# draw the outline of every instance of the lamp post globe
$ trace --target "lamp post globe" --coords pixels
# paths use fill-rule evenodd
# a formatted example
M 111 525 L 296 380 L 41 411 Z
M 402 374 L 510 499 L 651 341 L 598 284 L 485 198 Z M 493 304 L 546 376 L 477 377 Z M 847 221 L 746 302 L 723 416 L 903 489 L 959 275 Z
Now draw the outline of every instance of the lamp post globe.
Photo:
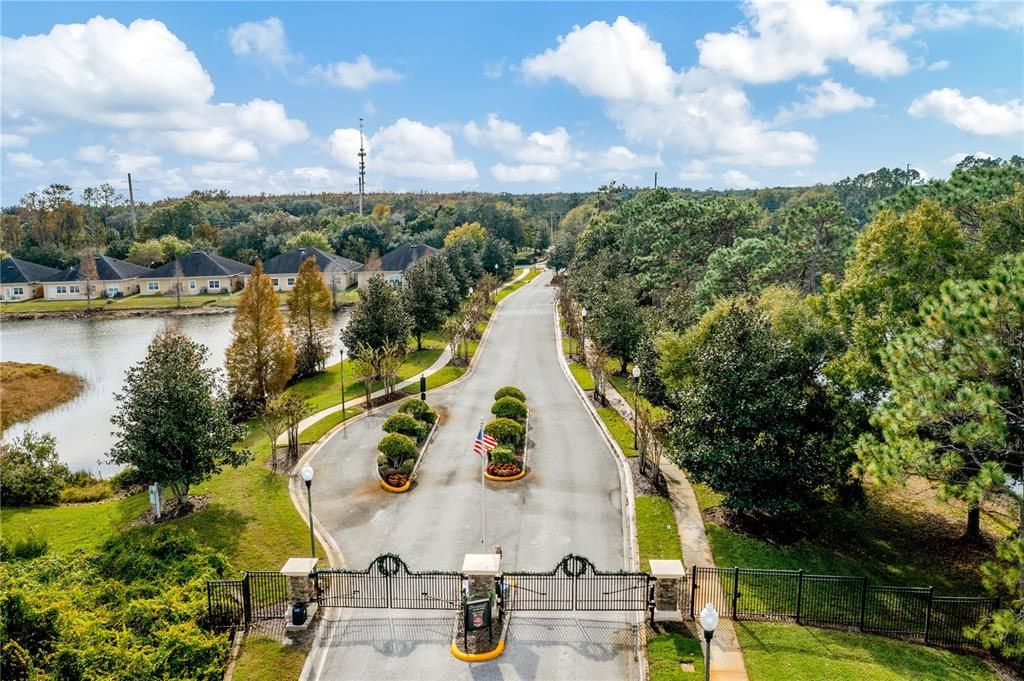
M 713 637 L 715 629 L 719 621 L 719 614 L 711 603 L 707 603 L 701 611 L 699 615 L 699 620 L 704 631 L 704 635 L 706 643 L 705 664 L 705 681 L 709 681 L 710 673 L 711 641 Z
M 313 523 L 311 500 L 311 485 L 314 475 L 314 470 L 308 463 L 303 466 L 300 472 L 302 478 L 305 483 L 307 491 L 308 514 L 310 533 L 311 553 L 311 557 L 316 558 L 315 541 Z
M 634 403 L 633 407 L 634 415 L 634 422 L 633 426 L 634 434 L 634 450 L 639 450 L 638 433 L 639 396 L 639 387 L 638 387 L 641 370 L 638 365 L 634 365 L 631 374 L 634 381 L 633 391 L 634 393 Z
M 301 475 L 307 486 L 311 485 L 314 475 L 314 470 L 308 463 L 303 466 L 301 470 Z
M 636 380 L 638 380 L 641 374 L 641 370 L 638 366 L 634 366 L 631 373 L 632 373 L 632 377 Z

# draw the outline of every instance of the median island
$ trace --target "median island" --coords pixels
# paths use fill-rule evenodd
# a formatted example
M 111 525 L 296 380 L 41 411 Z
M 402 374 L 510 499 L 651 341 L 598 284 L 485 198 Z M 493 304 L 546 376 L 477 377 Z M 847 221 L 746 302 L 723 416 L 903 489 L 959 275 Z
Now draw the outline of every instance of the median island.
M 0 413 L 0 429 L 4 430 L 16 423 L 28 420 L 39 414 L 50 410 L 78 396 L 84 388 L 84 381 L 75 375 L 62 372 L 50 365 L 5 361 L 0 363 L 0 402 L 4 406 Z

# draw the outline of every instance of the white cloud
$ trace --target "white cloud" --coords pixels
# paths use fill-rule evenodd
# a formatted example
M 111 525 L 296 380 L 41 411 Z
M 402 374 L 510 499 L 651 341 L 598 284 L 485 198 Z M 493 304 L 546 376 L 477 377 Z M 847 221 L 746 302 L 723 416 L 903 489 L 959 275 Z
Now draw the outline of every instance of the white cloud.
M 1014 30 L 1024 26 L 1024 6 L 1017 2 L 984 2 L 960 3 L 953 5 L 929 2 L 916 5 L 913 15 L 914 26 L 928 30 L 944 30 L 961 28 L 973 24 Z
M 861 95 L 854 90 L 830 79 L 826 79 L 816 86 L 799 88 L 806 93 L 805 100 L 780 110 L 775 122 L 783 123 L 803 118 L 822 118 L 830 114 L 848 112 L 856 109 L 873 107 L 876 102 L 873 98 Z
M 472 180 L 478 177 L 477 169 L 471 160 L 457 158 L 451 136 L 440 128 L 404 118 L 400 118 L 390 126 L 381 128 L 365 141 L 368 154 L 367 165 L 369 172 L 384 173 L 398 178 L 427 179 L 446 181 Z M 336 129 L 328 139 L 327 147 L 330 155 L 346 168 L 355 168 L 358 161 L 356 155 L 359 145 L 359 131 L 355 129 Z
M 15 148 L 27 146 L 29 139 L 24 135 L 4 132 L 6 133 L 0 133 L 0 148 Z
M 947 69 L 952 63 L 948 60 L 938 60 L 940 61 L 933 62 L 927 65 L 926 69 L 931 72 L 940 71 Z
M 114 170 L 118 176 L 130 172 L 137 173 L 145 169 L 159 167 L 162 161 L 161 157 L 152 153 L 137 151 L 126 152 L 113 150 L 101 145 L 87 145 L 79 148 L 75 154 L 75 159 L 84 163 L 103 166 Z
M 228 30 L 228 41 L 233 53 L 237 56 L 244 57 L 251 57 L 268 63 L 282 70 L 295 60 L 288 47 L 287 40 L 282 22 L 276 17 L 270 17 L 263 21 L 245 22 Z
M 377 68 L 366 54 L 360 54 L 354 62 L 337 62 L 332 64 L 315 66 L 311 71 L 313 75 L 332 85 L 359 90 L 365 89 L 372 84 L 378 82 L 393 82 L 401 79 L 401 75 L 389 68 Z
M 606 112 L 625 132 L 628 140 L 655 146 L 659 149 L 674 148 L 724 162 L 774 166 L 812 163 L 818 147 L 815 138 L 802 132 L 772 130 L 770 124 L 753 116 L 751 104 L 743 91 L 704 69 L 693 69 L 679 76 L 668 64 L 662 46 L 650 38 L 642 27 L 621 17 L 613 24 L 594 22 L 583 28 L 576 27 L 568 36 L 559 38 L 559 47 L 522 61 L 527 76 L 542 79 L 558 77 L 573 85 L 584 94 L 598 96 L 605 100 Z
M 898 24 L 881 10 L 878 5 L 866 3 L 853 5 L 831 4 L 825 0 L 806 0 L 782 3 L 771 0 L 750 0 L 743 6 L 748 21 L 727 33 L 709 33 L 697 42 L 700 64 L 718 73 L 752 83 L 765 83 L 781 81 L 804 75 L 819 75 L 827 73 L 829 61 L 845 61 L 857 69 L 874 76 L 890 76 L 906 73 L 910 66 L 906 54 L 894 44 L 895 39 L 908 35 L 909 28 Z
M 682 168 L 678 174 L 680 180 L 687 182 L 710 179 L 712 176 L 709 163 L 700 159 L 692 159 Z
M 472 145 L 479 147 L 491 147 L 503 151 L 512 151 L 523 142 L 523 131 L 518 124 L 500 119 L 496 114 L 490 113 L 482 125 L 478 124 L 474 121 L 470 121 L 463 128 L 463 134 Z
M 309 132 L 304 122 L 297 119 L 289 119 L 283 105 L 273 100 L 254 99 L 244 105 L 222 105 L 231 108 L 239 127 L 246 132 L 253 133 L 259 140 L 272 149 L 308 139 Z
M 649 155 L 641 155 L 634 152 L 625 146 L 615 145 L 587 159 L 586 167 L 591 170 L 618 171 L 622 172 L 660 167 L 664 164 L 659 154 Z
M 202 130 L 166 131 L 159 137 L 181 154 L 211 159 L 220 159 L 226 161 L 253 161 L 259 159 L 259 152 L 255 144 L 247 139 L 241 139 L 236 135 L 236 131 L 228 127 L 213 126 Z
M 45 164 L 29 152 L 6 152 L 7 165 L 12 167 L 19 171 L 26 172 L 31 172 L 41 169 Z
M 736 189 L 748 189 L 760 187 L 761 183 L 742 172 L 735 169 L 730 169 L 722 174 L 721 179 L 728 187 Z
M 1002 104 L 993 104 L 980 97 L 964 97 L 958 89 L 944 88 L 935 90 L 915 99 L 907 109 L 910 114 L 917 117 L 933 116 L 971 133 L 982 135 L 1011 136 L 1024 134 L 1024 106 L 1018 98 Z
M 992 159 L 997 157 L 987 152 L 982 151 L 978 151 L 971 154 L 963 152 L 955 153 L 943 159 L 942 158 L 942 163 L 953 166 L 955 166 L 969 156 L 973 156 L 980 159 Z
M 557 166 L 538 164 L 528 164 L 508 165 L 500 163 L 491 166 L 490 170 L 495 179 L 501 182 L 554 182 L 560 180 L 561 172 Z
M 499 79 L 503 74 L 506 67 L 506 58 L 502 58 L 497 60 L 485 62 L 483 71 L 485 76 L 490 79 Z
M 676 77 L 660 44 L 650 38 L 642 26 L 620 15 L 612 25 L 602 21 L 594 21 L 585 27 L 575 26 L 569 34 L 558 39 L 559 46 L 522 61 L 522 70 L 527 77 L 544 81 L 553 78 L 561 78 L 585 94 L 612 100 L 662 101 L 670 95 Z

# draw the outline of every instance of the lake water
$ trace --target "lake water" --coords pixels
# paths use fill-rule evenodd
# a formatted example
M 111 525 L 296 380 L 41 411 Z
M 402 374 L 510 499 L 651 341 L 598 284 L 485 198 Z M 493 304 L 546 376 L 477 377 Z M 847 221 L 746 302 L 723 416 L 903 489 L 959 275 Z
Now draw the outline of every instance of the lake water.
M 3 433 L 5 438 L 17 436 L 29 429 L 55 435 L 61 459 L 73 470 L 84 469 L 109 475 L 118 468 L 105 463 L 106 453 L 113 444 L 110 420 L 114 407 L 113 394 L 121 389 L 126 370 L 145 357 L 149 341 L 169 322 L 177 325 L 182 332 L 209 349 L 207 365 L 223 369 L 225 351 L 231 340 L 230 329 L 234 314 L 145 317 L 99 320 L 77 319 L 47 319 L 7 321 L 0 323 L 0 359 L 7 361 L 42 363 L 79 376 L 87 383 L 81 394 L 75 399 L 25 422 L 14 425 Z M 347 313 L 342 311 L 335 315 L 334 340 L 347 321 Z M 337 361 L 337 346 L 333 362 Z

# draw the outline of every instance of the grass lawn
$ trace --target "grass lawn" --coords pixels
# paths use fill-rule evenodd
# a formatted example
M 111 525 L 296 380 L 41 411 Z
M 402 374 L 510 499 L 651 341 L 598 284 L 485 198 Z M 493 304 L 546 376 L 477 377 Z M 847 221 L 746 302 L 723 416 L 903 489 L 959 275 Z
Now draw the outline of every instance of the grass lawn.
M 614 408 L 608 407 L 599 407 L 597 410 L 600 417 L 610 432 L 625 456 L 631 458 L 638 456 L 638 452 L 634 447 L 634 435 L 631 426 Z
M 59 371 L 49 365 L 12 362 L 0 362 L 0 400 L 4 408 L 0 411 L 0 431 L 15 423 L 29 419 L 37 414 L 47 411 L 77 396 L 83 390 L 84 382 L 77 376 Z
M 173 308 L 177 306 L 176 296 L 158 295 L 134 295 L 114 299 L 108 304 L 106 299 L 93 299 L 92 310 L 99 312 L 108 312 L 114 310 Z M 11 302 L 0 303 L 0 313 L 74 311 L 88 309 L 88 300 L 49 300 L 37 299 L 28 301 L 11 303 Z M 233 294 L 181 296 L 181 307 L 197 307 L 217 302 L 231 304 L 237 305 L 238 293 Z
M 234 678 L 238 681 L 283 681 L 299 678 L 307 652 L 295 646 L 283 645 L 275 640 L 260 636 L 249 636 L 245 641 L 235 667 Z
M 344 421 L 363 412 L 363 408 L 346 406 L 344 413 L 344 417 L 340 410 L 327 415 L 299 433 L 299 440 L 300 444 L 311 444 L 317 441 L 333 428 Z
M 440 387 L 455 380 L 465 374 L 467 369 L 464 367 L 459 367 L 448 365 L 426 378 L 427 391 L 435 388 Z M 420 387 L 418 381 L 403 388 L 403 392 L 409 395 L 418 395 L 420 391 Z
M 650 677 L 650 681 L 679 681 L 704 680 L 703 652 L 701 643 L 685 633 L 662 632 L 648 639 L 647 648 Z M 685 662 L 695 666 L 692 672 L 684 671 L 680 665 Z
M 987 662 L 977 657 L 881 637 L 839 631 L 802 627 L 790 624 L 742 622 L 736 627 L 751 681 L 889 681 L 995 681 L 999 678 Z
M 520 280 L 505 286 L 496 293 L 495 298 L 495 302 L 499 302 L 512 293 L 529 283 L 538 276 L 543 271 L 538 268 L 531 268 L 525 276 Z
M 576 362 L 569 362 L 569 368 L 574 378 L 583 390 L 591 392 L 594 388 L 594 382 L 588 368 Z
M 649 559 L 683 560 L 677 526 L 670 501 L 666 498 L 654 496 L 636 496 L 636 510 L 638 546 L 641 570 L 649 571 Z

